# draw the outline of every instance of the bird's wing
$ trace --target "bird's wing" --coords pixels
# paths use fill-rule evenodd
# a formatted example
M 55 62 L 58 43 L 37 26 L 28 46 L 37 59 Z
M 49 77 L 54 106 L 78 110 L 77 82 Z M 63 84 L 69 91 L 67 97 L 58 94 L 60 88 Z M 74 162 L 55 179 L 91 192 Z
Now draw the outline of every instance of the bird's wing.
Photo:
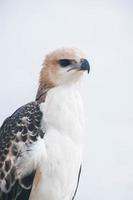
M 41 129 L 41 125 L 42 113 L 39 106 L 36 102 L 31 102 L 20 108 L 10 117 L 6 119 L 0 129 L 0 200 L 28 200 L 32 186 L 33 181 L 36 170 L 38 164 L 41 159 L 42 153 L 42 149 L 44 152 L 44 144 L 43 139 L 44 133 Z

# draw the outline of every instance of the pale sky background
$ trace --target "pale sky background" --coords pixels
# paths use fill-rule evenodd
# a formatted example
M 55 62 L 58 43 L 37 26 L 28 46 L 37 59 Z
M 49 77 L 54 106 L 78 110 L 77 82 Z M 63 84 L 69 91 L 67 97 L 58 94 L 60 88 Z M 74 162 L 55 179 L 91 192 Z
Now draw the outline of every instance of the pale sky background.
M 65 0 L 0 0 L 0 114 L 0 123 L 20 106 L 34 99 L 37 90 L 38 76 L 43 58 L 46 53 L 59 47 L 68 46 L 72 46 L 80 48 L 87 54 L 91 67 L 91 72 L 89 76 L 86 76 L 83 88 L 83 95 L 87 119 L 87 130 L 84 136 L 84 160 L 82 174 L 79 188 L 76 200 L 133 200 L 133 0 L 127 0 Z

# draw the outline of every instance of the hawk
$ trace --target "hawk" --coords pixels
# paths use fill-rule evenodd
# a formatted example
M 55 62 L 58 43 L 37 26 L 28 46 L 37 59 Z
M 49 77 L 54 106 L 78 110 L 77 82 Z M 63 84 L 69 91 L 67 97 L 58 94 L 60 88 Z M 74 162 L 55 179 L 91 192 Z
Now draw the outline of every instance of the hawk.
M 83 105 L 79 90 L 79 83 L 85 71 L 89 73 L 90 67 L 88 62 L 84 55 L 80 50 L 73 48 L 62 48 L 54 51 L 46 56 L 44 60 L 40 75 L 39 86 L 35 101 L 29 103 L 19 108 L 9 117 L 4 121 L 0 129 L 0 200 L 73 200 L 77 190 L 81 170 L 82 156 L 82 136 L 85 118 L 84 119 Z

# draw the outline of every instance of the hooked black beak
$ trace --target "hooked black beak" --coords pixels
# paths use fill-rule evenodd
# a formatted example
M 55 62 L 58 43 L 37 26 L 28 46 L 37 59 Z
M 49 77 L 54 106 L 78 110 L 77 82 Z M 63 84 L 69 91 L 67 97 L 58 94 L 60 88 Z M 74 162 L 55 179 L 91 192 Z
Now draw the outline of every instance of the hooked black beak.
M 80 62 L 80 70 L 84 70 L 83 71 L 87 70 L 89 74 L 90 70 L 90 66 L 89 63 L 87 59 L 81 59 Z

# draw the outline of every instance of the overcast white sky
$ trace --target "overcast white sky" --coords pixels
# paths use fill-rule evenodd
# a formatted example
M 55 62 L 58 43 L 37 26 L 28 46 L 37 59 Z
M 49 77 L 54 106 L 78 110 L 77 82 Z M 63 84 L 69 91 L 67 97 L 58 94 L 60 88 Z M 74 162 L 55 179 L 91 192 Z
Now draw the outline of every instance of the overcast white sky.
M 20 106 L 34 99 L 37 90 L 38 76 L 43 58 L 46 53 L 58 47 L 67 46 L 74 46 L 83 50 L 88 56 L 91 67 L 91 71 L 90 75 L 86 77 L 83 89 L 83 93 L 86 113 L 87 117 L 87 131 L 84 136 L 85 146 L 85 154 L 82 175 L 78 193 L 76 200 L 133 200 L 133 0 L 80 0 L 20 0 L 0 0 L 0 114 L 0 125 L 3 120 Z

